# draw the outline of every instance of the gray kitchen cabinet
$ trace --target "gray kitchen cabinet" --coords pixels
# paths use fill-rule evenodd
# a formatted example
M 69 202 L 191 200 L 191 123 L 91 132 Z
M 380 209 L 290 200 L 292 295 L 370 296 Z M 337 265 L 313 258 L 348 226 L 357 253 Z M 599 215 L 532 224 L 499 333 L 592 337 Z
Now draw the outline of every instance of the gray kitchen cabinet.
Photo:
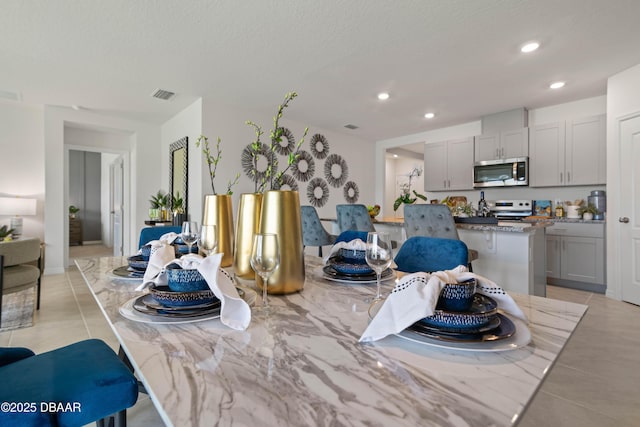
M 424 170 L 425 190 L 430 191 L 463 190 L 469 190 L 473 188 L 473 175 L 474 138 L 467 138 L 426 144 L 424 150 L 425 166 Z
M 547 265 L 547 282 L 551 284 L 576 288 L 593 291 L 602 292 L 606 289 L 605 284 L 605 236 L 604 223 L 556 223 L 555 225 L 547 228 L 546 233 Z
M 605 115 L 598 115 L 569 121 L 538 125 L 529 128 L 530 154 L 529 172 L 530 176 L 530 186 L 535 187 L 591 185 L 606 184 L 606 126 Z
M 498 134 L 492 134 L 480 135 L 475 137 L 475 162 L 479 161 L 525 157 L 529 156 L 529 135 L 528 128 L 523 128 L 502 132 Z

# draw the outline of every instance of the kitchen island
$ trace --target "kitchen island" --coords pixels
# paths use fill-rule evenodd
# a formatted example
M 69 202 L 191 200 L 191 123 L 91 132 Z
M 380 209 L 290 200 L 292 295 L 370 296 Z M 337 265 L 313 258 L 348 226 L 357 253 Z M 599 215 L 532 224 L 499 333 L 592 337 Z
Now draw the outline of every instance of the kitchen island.
M 554 224 L 550 221 L 529 222 L 515 221 L 501 221 L 496 224 L 457 224 L 458 233 L 461 240 L 471 249 L 478 251 L 478 258 L 472 264 L 473 272 L 488 278 L 507 290 L 519 293 L 546 297 L 546 243 L 545 228 Z M 376 230 L 389 232 L 392 239 L 398 241 L 398 249 L 406 239 L 403 218 L 380 218 L 373 223 Z M 337 226 L 334 219 L 322 219 L 330 222 L 334 234 L 337 234 Z

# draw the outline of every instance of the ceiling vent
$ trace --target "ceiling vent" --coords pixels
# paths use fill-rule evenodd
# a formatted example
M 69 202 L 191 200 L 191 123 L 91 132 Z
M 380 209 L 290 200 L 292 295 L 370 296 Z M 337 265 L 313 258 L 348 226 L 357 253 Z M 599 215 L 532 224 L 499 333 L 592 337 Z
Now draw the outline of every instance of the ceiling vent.
M 19 93 L 2 90 L 0 90 L 0 98 L 8 99 L 10 100 L 17 101 L 21 101 L 21 97 Z
M 352 124 L 348 124 L 344 126 L 346 128 L 352 130 L 358 129 L 358 126 Z
M 156 89 L 151 95 L 152 97 L 164 100 L 168 100 L 172 99 L 175 95 L 175 93 L 173 92 L 161 89 Z

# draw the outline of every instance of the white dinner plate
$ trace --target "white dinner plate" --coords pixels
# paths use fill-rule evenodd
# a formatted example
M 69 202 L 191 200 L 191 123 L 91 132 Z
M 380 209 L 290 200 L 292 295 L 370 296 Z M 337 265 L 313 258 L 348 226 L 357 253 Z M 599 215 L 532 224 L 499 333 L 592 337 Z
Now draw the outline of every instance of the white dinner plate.
M 177 324 L 192 323 L 215 319 L 220 317 L 219 311 L 200 316 L 185 318 L 174 318 L 161 316 L 149 315 L 139 312 L 133 308 L 133 303 L 141 296 L 136 296 L 128 301 L 119 308 L 119 311 L 122 316 L 130 320 L 143 323 L 160 324 Z M 257 299 L 257 293 L 252 289 L 244 287 L 239 287 L 245 292 L 243 298 L 250 306 L 254 305 Z
M 500 312 L 509 318 L 514 324 L 516 328 L 516 332 L 510 337 L 502 340 L 481 342 L 458 342 L 442 341 L 429 338 L 409 330 L 405 330 L 395 335 L 400 338 L 423 345 L 448 349 L 472 352 L 498 352 L 514 350 L 525 346 L 529 344 L 531 340 L 531 334 L 525 322 L 520 319 L 506 313 Z
M 376 284 L 376 279 L 368 280 L 351 280 L 344 278 L 333 277 L 325 274 L 323 270 L 324 266 L 318 266 L 314 271 L 314 275 L 319 278 L 325 279 L 331 281 L 353 285 L 372 284 Z M 391 274 L 387 276 L 382 278 L 381 282 L 385 282 L 391 280 L 395 280 L 397 276 L 396 272 L 393 269 Z

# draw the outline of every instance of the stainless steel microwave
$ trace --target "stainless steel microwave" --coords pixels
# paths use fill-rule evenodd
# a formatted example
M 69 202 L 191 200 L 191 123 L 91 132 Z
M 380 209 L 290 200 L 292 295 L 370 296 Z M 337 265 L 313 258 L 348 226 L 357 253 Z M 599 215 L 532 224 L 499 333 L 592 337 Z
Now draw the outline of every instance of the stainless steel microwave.
M 518 158 L 504 159 L 494 160 L 482 161 L 474 163 L 474 188 L 489 187 L 520 186 L 528 186 L 528 157 L 522 157 Z

